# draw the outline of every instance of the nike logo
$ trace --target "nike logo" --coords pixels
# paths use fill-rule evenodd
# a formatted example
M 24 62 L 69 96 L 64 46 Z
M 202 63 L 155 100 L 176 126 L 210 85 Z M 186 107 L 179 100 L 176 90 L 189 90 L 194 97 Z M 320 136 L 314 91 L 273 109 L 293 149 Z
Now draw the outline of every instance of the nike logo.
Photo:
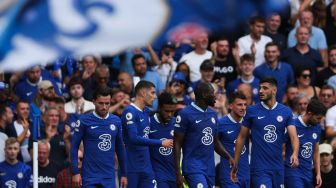
M 33 94 L 33 92 L 30 92 L 26 93 L 27 96 L 29 96 Z
M 143 122 L 144 120 L 145 119 L 140 119 L 140 122 Z
M 99 126 L 91 126 L 91 129 L 94 129 L 98 127 Z
M 154 131 L 150 130 L 150 133 L 153 133 L 159 131 L 157 130 L 152 130 Z
M 305 135 L 303 133 L 302 135 L 298 135 L 299 138 Z
M 203 120 L 196 120 L 195 123 L 198 123 L 202 121 Z
M 261 119 L 265 118 L 265 116 L 259 116 L 256 118 Z
M 227 134 L 230 134 L 234 132 L 235 131 L 227 131 Z

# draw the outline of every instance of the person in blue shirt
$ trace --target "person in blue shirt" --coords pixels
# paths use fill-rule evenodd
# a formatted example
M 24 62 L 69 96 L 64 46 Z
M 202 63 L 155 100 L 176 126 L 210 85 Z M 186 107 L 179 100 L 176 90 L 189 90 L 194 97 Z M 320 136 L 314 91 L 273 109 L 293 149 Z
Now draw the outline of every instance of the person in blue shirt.
M 189 187 L 196 188 L 205 187 L 213 187 L 215 183 L 215 175 L 214 152 L 215 151 L 221 156 L 230 162 L 231 166 L 233 162 L 232 158 L 221 143 L 217 134 L 218 128 L 217 113 L 208 106 L 214 106 L 215 102 L 215 97 L 214 90 L 210 83 L 199 82 L 194 91 L 196 101 L 182 110 L 180 110 L 176 120 L 174 131 L 174 158 L 176 181 L 179 188 L 183 188 L 183 183 L 187 183 Z M 180 163 L 181 155 L 181 148 L 183 152 L 182 167 L 182 175 L 181 172 Z
M 255 188 L 266 187 L 284 187 L 284 168 L 282 154 L 282 146 L 285 141 L 285 130 L 287 130 L 291 143 L 293 153 L 290 157 L 290 161 L 291 167 L 297 167 L 299 162 L 298 157 L 299 141 L 296 133 L 296 129 L 294 125 L 292 111 L 286 106 L 280 103 L 276 102 L 277 82 L 275 78 L 271 77 L 267 77 L 260 81 L 260 90 L 259 88 L 260 103 L 248 107 L 236 142 L 234 158 L 235 164 L 231 170 L 231 178 L 233 182 L 238 182 L 237 173 L 238 169 L 237 165 L 247 138 L 250 133 L 252 145 L 251 152 L 250 172 L 251 174 L 251 187 Z
M 157 182 L 155 178 L 151 163 L 150 156 L 149 146 L 160 146 L 168 148 L 172 148 L 173 144 L 173 139 L 149 139 L 150 129 L 150 122 L 149 111 L 148 107 L 152 105 L 154 100 L 156 97 L 155 87 L 153 83 L 146 81 L 142 80 L 136 85 L 135 90 L 135 99 L 133 103 L 126 107 L 121 117 L 124 132 L 123 133 L 127 155 L 126 159 L 127 161 L 127 167 L 128 173 L 127 175 L 129 184 L 128 187 L 133 188 L 157 188 Z
M 288 63 L 280 62 L 279 59 L 280 53 L 280 49 L 277 43 L 275 42 L 270 42 L 266 44 L 265 49 L 265 62 L 259 66 L 254 70 L 254 74 L 258 79 L 262 79 L 265 77 L 273 76 L 277 80 L 278 84 L 278 88 L 276 96 L 276 98 L 278 102 L 282 102 L 282 100 L 288 85 L 294 83 L 294 73 L 292 68 Z
M 218 125 L 218 133 L 222 144 L 233 157 L 234 154 L 234 146 L 238 135 L 240 131 L 242 121 L 244 116 L 246 112 L 247 104 L 246 96 L 241 92 L 234 92 L 229 98 L 229 105 L 230 113 L 219 120 Z M 250 172 L 248 156 L 249 152 L 248 147 L 249 149 L 249 140 L 247 139 L 240 157 L 240 160 L 238 164 L 238 183 L 236 184 L 231 181 L 230 176 L 230 164 L 225 160 L 221 157 L 220 166 L 220 176 L 221 188 L 250 188 Z
M 290 161 L 290 156 L 293 152 L 291 147 L 287 147 L 291 144 L 287 140 L 286 147 L 285 174 L 285 188 L 312 188 L 316 186 L 319 187 L 321 186 L 322 182 L 320 170 L 320 162 L 319 143 L 321 131 L 321 127 L 319 123 L 325 115 L 327 110 L 325 106 L 319 101 L 313 98 L 308 104 L 306 113 L 298 117 L 294 122 L 297 132 L 299 140 L 300 145 L 299 152 L 299 157 L 300 165 L 296 168 L 291 168 Z M 314 178 L 312 169 L 313 165 L 316 174 Z M 315 178 L 316 185 L 313 184 Z
M 122 137 L 121 121 L 118 117 L 109 113 L 108 112 L 110 105 L 111 98 L 109 89 L 105 88 L 97 89 L 93 96 L 93 100 L 95 107 L 95 111 L 91 113 L 83 115 L 80 117 L 75 126 L 71 144 L 71 166 L 73 175 L 72 179 L 76 186 L 91 187 L 107 187 L 116 188 L 114 165 L 115 167 L 114 155 L 117 154 L 119 166 L 120 166 L 121 174 L 120 184 L 122 188 L 126 188 L 127 184 L 126 172 L 125 153 L 124 143 Z M 82 165 L 82 176 L 80 173 L 78 167 L 78 151 L 81 141 L 83 141 L 84 149 L 84 155 Z
M 13 137 L 9 137 L 5 142 L 5 161 L 1 162 L 0 165 L 0 187 L 4 187 L 13 188 L 11 187 L 20 188 L 25 188 L 32 187 L 33 183 L 32 178 L 32 171 L 31 167 L 17 160 L 17 156 L 18 156 L 20 150 L 20 146 L 18 141 Z
M 149 139 L 173 139 L 175 119 L 174 115 L 176 111 L 177 102 L 176 98 L 169 93 L 165 92 L 159 95 L 158 100 L 159 104 L 157 113 L 150 117 L 150 128 Z M 176 181 L 175 183 L 176 178 L 174 168 L 173 156 L 173 152 L 172 148 L 168 148 L 160 146 L 150 146 L 150 154 L 152 166 L 155 174 L 155 178 L 157 182 L 157 187 L 162 188 L 177 188 Z

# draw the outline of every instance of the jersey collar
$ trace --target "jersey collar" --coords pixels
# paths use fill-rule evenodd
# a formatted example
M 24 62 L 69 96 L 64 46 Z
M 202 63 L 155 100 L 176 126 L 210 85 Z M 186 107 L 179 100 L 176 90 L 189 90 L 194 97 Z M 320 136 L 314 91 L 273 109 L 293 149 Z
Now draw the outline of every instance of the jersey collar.
M 190 104 L 197 110 L 201 112 L 206 112 L 207 110 L 204 111 L 203 109 L 198 106 L 193 102 Z
M 138 110 L 142 112 L 144 110 L 142 110 L 137 106 L 133 103 L 129 104 L 131 105 L 137 109 Z
M 100 117 L 95 111 L 93 111 L 93 115 L 98 118 L 101 119 L 107 119 L 109 117 L 109 113 L 107 114 L 105 118 Z
M 232 114 L 229 114 L 227 115 L 230 120 L 235 123 L 236 123 L 242 123 L 243 119 L 242 117 L 239 122 L 236 121 L 231 115 Z
M 30 82 L 28 78 L 26 80 L 29 85 L 34 86 L 32 87 L 38 86 L 38 85 L 42 80 L 42 76 L 40 76 L 40 78 L 38 82 L 36 83 L 34 83 Z
M 303 121 L 302 116 L 301 114 L 298 118 L 301 124 L 306 127 L 309 127 L 309 125 L 308 125 Z
M 273 107 L 269 108 L 264 102 L 261 102 L 261 104 L 264 108 L 268 110 L 272 110 L 275 109 L 278 104 L 278 102 L 275 103 Z

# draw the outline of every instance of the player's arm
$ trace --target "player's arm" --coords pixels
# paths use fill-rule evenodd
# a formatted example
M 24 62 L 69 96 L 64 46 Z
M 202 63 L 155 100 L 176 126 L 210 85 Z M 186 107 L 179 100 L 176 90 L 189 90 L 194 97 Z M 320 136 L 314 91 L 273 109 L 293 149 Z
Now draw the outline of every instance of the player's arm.
M 183 188 L 183 184 L 185 181 L 181 173 L 180 163 L 181 157 L 181 150 L 184 140 L 184 133 L 175 131 L 174 134 L 174 142 L 173 146 L 174 158 L 175 171 L 176 177 L 176 182 L 178 186 L 178 188 Z
M 214 144 L 214 148 L 216 152 L 217 153 L 222 157 L 227 160 L 231 161 L 233 160 L 231 156 L 226 150 L 220 141 L 220 138 L 218 134 L 215 135 Z
M 173 144 L 173 140 L 171 139 L 159 140 L 161 139 L 151 139 L 145 138 L 139 135 L 138 136 L 137 127 L 134 125 L 128 125 L 127 129 L 127 135 L 129 139 L 132 144 L 148 146 L 162 146 L 172 148 Z
M 297 136 L 296 127 L 293 125 L 289 125 L 288 127 L 287 125 L 287 130 L 291 143 L 293 152 L 290 158 L 290 162 L 292 167 L 297 167 L 299 164 L 298 156 L 299 146 L 299 140 Z
M 71 167 L 73 175 L 72 180 L 77 188 L 82 186 L 81 176 L 79 172 L 78 165 L 78 150 L 84 134 L 84 126 L 80 124 L 82 123 L 79 120 L 78 123 L 76 123 L 74 131 L 74 134 L 71 141 L 71 146 L 70 151 Z
M 231 170 L 231 180 L 234 182 L 238 182 L 237 176 L 238 168 L 238 163 L 241 153 L 243 149 L 243 147 L 249 134 L 249 131 L 250 129 L 244 126 L 241 126 L 240 132 L 236 140 L 234 155 L 234 165 Z
M 320 170 L 320 158 L 319 147 L 319 143 L 316 143 L 314 147 L 313 159 L 314 167 L 316 175 L 316 187 L 320 187 L 322 183 L 321 175 Z
M 120 124 L 119 122 L 118 127 L 118 133 L 116 139 L 116 153 L 118 158 L 120 171 L 121 173 L 120 187 L 122 188 L 126 188 L 127 186 L 127 171 L 125 157 L 126 159 L 126 153 L 122 136 L 121 122 Z

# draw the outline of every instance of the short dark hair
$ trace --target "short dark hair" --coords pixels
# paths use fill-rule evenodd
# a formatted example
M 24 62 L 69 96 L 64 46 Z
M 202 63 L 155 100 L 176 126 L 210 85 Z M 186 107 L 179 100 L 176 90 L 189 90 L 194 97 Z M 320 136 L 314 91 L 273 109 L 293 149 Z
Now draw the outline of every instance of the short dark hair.
M 138 94 L 140 90 L 145 89 L 149 89 L 153 87 L 155 88 L 155 86 L 152 82 L 144 80 L 141 80 L 141 81 L 137 83 L 137 86 L 136 84 L 134 91 L 136 96 Z
M 161 93 L 158 98 L 158 102 L 159 106 L 162 106 L 166 104 L 170 105 L 174 105 L 178 103 L 176 98 L 171 94 L 165 91 L 166 92 Z
M 94 91 L 93 96 L 93 100 L 95 100 L 100 96 L 111 96 L 111 93 L 110 88 L 106 87 L 99 87 Z
M 320 91 L 325 90 L 332 90 L 334 96 L 335 93 L 335 90 L 332 86 L 328 85 L 324 85 L 322 86 Z M 321 95 L 321 92 L 320 93 Z
M 265 23 L 265 19 L 263 17 L 256 15 L 257 16 L 252 16 L 249 21 L 249 24 L 252 25 L 253 25 L 258 22 Z
M 80 78 L 82 77 L 76 76 L 75 76 L 71 78 L 68 84 L 69 89 L 70 88 L 75 85 L 79 84 L 80 85 L 84 88 L 84 84 L 82 79 Z
M 20 103 L 25 103 L 29 105 L 31 104 L 27 101 L 23 99 L 20 99 L 16 104 L 16 109 L 17 107 Z
M 3 104 L 1 105 L 0 106 L 0 116 L 3 117 L 3 116 L 6 112 L 6 109 L 11 107 L 7 106 L 9 105 Z
M 239 91 L 235 91 L 237 92 L 232 93 L 229 98 L 228 100 L 229 104 L 231 104 L 237 99 L 241 99 L 245 100 L 247 99 L 243 92 Z
M 276 88 L 278 84 L 276 79 L 273 77 L 267 77 L 263 78 L 261 81 L 260 79 L 260 84 L 263 83 L 270 83 L 268 84 L 275 86 Z
M 131 59 L 132 64 L 133 68 L 135 65 L 135 61 L 140 58 L 142 58 L 146 60 L 145 56 L 142 54 L 137 54 L 133 55 L 133 57 Z
M 246 61 L 249 61 L 254 63 L 255 59 L 253 55 L 251 54 L 246 54 L 248 53 L 244 54 L 240 57 L 240 62 L 242 63 Z
M 328 55 L 331 51 L 336 50 L 336 45 L 334 44 L 335 45 L 331 45 L 328 49 Z
M 276 46 L 279 51 L 280 51 L 280 48 L 278 43 L 274 41 L 270 41 L 272 42 L 268 42 L 265 47 L 265 49 L 271 46 Z
M 201 99 L 203 94 L 206 93 L 210 92 L 211 89 L 213 89 L 212 85 L 210 83 L 206 82 L 199 82 L 196 86 L 194 92 L 196 101 L 197 99 Z
M 326 115 L 327 109 L 323 104 L 323 103 L 318 100 L 313 98 L 314 99 L 311 99 L 307 107 L 307 112 L 311 112 L 314 115 L 323 115 L 324 117 L 325 113 Z

